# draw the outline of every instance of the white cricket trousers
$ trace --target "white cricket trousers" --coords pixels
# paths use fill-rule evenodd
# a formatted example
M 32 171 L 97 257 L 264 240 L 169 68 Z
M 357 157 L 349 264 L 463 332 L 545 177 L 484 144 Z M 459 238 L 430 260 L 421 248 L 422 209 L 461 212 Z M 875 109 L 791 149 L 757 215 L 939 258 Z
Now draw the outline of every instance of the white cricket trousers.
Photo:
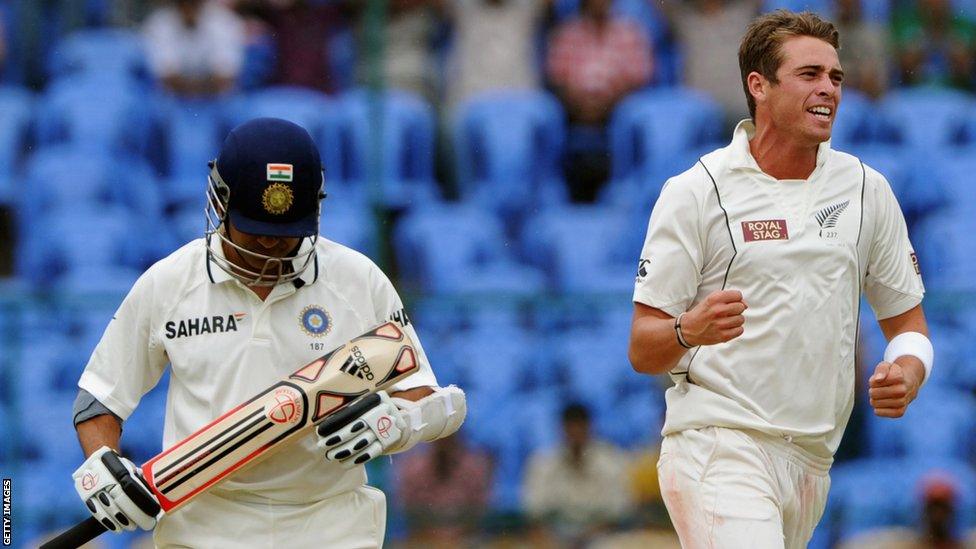
M 683 549 L 797 549 L 806 547 L 823 513 L 829 489 L 829 461 L 815 458 L 784 439 L 752 431 L 709 427 L 667 435 L 663 440 L 658 467 L 662 495 Z
M 277 548 L 298 549 L 309 548 L 361 549 L 382 547 L 386 523 L 386 499 L 382 491 L 369 486 L 362 487 L 307 505 L 299 505 L 229 499 L 206 492 L 172 514 L 164 516 L 154 530 L 153 536 L 156 547 L 169 549 L 182 548 L 207 549 L 227 548 L 268 549 Z

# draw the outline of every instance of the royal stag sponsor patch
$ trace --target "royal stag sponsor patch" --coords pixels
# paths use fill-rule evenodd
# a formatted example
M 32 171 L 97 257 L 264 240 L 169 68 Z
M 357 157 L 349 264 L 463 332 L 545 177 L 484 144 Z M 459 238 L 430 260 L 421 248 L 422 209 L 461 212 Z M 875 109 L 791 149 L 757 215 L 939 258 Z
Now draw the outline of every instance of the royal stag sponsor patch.
M 768 220 L 744 221 L 741 223 L 744 241 L 747 242 L 773 240 L 789 240 L 787 224 L 785 219 L 773 219 Z

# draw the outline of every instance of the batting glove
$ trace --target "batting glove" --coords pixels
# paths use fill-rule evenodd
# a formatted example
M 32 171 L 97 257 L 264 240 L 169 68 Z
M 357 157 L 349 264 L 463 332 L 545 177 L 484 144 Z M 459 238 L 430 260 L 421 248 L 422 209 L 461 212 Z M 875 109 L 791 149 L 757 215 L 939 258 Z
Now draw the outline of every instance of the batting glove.
M 161 510 L 158 501 L 149 489 L 138 468 L 129 460 L 122 457 L 109 447 L 103 446 L 93 453 L 72 475 L 75 482 L 75 489 L 94 517 L 111 532 L 131 531 L 137 527 L 148 531 L 154 527 Z
M 390 398 L 386 391 L 381 391 L 361 399 L 346 409 L 330 417 L 318 426 L 316 430 L 319 439 L 316 446 L 326 451 L 326 459 L 336 462 L 347 469 L 367 462 L 377 457 L 400 442 L 406 425 L 400 411 Z

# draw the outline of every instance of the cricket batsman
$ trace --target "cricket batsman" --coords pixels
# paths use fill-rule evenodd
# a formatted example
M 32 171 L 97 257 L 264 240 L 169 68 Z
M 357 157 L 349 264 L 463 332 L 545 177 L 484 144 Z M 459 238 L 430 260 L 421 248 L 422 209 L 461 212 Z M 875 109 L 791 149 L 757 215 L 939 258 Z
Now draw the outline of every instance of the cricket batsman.
M 828 473 L 854 404 L 855 356 L 861 296 L 866 296 L 889 343 L 869 380 L 870 403 L 878 417 L 902 417 L 932 369 L 933 353 L 921 304 L 924 289 L 903 216 L 886 179 L 854 156 L 830 149 L 831 128 L 841 102 L 843 74 L 838 58 L 839 36 L 835 26 L 811 13 L 778 11 L 757 17 L 748 28 L 739 48 L 740 71 L 751 118 L 738 123 L 729 145 L 702 157 L 693 168 L 667 181 L 652 212 L 636 278 L 629 355 L 635 371 L 650 374 L 668 373 L 675 383 L 666 393 L 667 409 L 658 468 L 662 494 L 683 548 L 805 548 L 824 510 L 830 482 Z
M 459 429 L 466 411 L 463 391 L 455 387 L 440 388 L 395 289 L 381 270 L 362 254 L 318 236 L 321 200 L 325 197 L 323 170 L 316 145 L 305 129 L 284 120 L 260 117 L 231 130 L 208 174 L 206 237 L 192 241 L 154 265 L 140 277 L 112 319 L 80 379 L 73 419 L 86 460 L 74 474 L 78 493 L 93 515 L 111 531 L 152 529 L 156 547 L 354 548 L 380 547 L 384 540 L 386 513 L 384 493 L 367 485 L 364 463 L 379 456 L 407 450 L 418 443 L 447 436 Z M 171 371 L 166 408 L 163 447 L 169 447 L 286 375 L 379 324 L 392 320 L 414 341 L 420 371 L 392 387 L 348 426 L 328 435 L 311 434 L 281 448 L 269 458 L 232 475 L 171 514 L 161 513 L 159 504 L 130 460 L 118 455 L 121 425 L 169 366 Z

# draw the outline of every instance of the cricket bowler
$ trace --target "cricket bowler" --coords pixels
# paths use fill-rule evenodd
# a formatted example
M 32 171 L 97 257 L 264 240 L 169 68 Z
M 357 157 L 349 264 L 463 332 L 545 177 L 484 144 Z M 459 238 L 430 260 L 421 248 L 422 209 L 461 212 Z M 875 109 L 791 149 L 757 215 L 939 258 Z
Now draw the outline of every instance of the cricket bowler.
M 901 210 L 885 178 L 852 155 L 830 149 L 831 130 L 842 96 L 843 71 L 838 60 L 839 37 L 835 26 L 813 14 L 780 11 L 759 16 L 748 28 L 739 48 L 740 71 L 751 118 L 738 123 L 729 145 L 703 156 L 690 170 L 668 180 L 652 212 L 636 278 L 629 355 L 635 371 L 650 374 L 668 373 L 675 383 L 666 393 L 667 409 L 658 469 L 663 497 L 683 548 L 805 548 L 824 510 L 830 482 L 828 472 L 854 405 L 859 307 L 864 294 L 889 342 L 870 378 L 870 403 L 878 417 L 902 417 L 932 369 L 933 353 L 921 304 L 924 288 Z

